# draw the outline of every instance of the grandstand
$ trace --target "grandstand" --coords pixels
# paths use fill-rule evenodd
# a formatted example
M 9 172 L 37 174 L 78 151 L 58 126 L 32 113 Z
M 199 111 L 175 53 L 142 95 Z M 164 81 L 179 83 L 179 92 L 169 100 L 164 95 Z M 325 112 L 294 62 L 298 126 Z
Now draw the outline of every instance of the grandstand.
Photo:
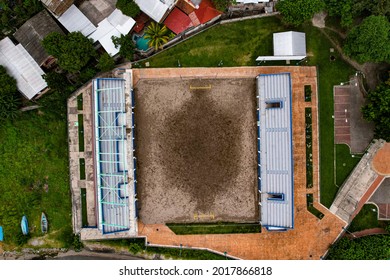
M 94 154 L 95 166 L 98 226 L 99 230 L 104 234 L 119 232 L 124 231 L 136 232 L 136 222 L 137 218 L 136 205 L 136 198 L 135 159 L 133 155 L 134 149 L 134 137 L 133 133 L 134 121 L 132 110 L 126 110 L 126 91 L 131 91 L 126 84 L 126 80 L 119 78 L 98 78 L 93 80 L 92 89 L 92 94 L 94 110 L 94 123 L 95 143 Z M 129 96 L 129 102 L 133 99 Z M 131 104 L 130 109 L 134 108 Z
M 262 74 L 257 77 L 257 99 L 258 105 L 257 120 L 258 134 L 257 138 L 258 146 L 258 187 L 260 195 L 260 201 L 261 225 L 269 230 L 286 230 L 294 227 L 293 169 L 292 136 L 292 123 L 291 80 L 289 72 L 279 74 Z

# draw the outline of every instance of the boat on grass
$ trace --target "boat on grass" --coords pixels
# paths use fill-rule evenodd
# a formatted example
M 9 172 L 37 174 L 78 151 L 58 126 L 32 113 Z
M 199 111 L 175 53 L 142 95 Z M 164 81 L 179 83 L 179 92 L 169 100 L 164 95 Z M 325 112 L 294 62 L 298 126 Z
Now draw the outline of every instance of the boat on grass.
M 0 226 L 0 242 L 4 240 L 4 235 L 2 226 Z
M 28 222 L 26 216 L 23 216 L 21 222 L 21 227 L 23 235 L 27 235 L 29 232 Z
M 48 221 L 46 216 L 44 212 L 42 212 L 41 217 L 41 229 L 42 233 L 45 233 L 43 234 L 47 233 L 48 229 Z

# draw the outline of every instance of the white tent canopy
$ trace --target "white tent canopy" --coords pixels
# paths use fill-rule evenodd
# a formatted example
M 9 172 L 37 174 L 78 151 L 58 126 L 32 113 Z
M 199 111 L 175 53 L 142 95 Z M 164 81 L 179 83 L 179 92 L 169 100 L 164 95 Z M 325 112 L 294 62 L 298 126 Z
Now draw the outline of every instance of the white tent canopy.
M 300 60 L 306 58 L 306 48 L 305 33 L 292 31 L 287 32 L 273 33 L 273 40 L 274 56 L 260 56 L 255 60 L 258 61 L 283 60 Z
M 13 42 L 7 37 L 0 41 L 0 64 L 6 68 L 8 74 L 13 77 L 16 81 L 18 90 L 28 99 L 30 99 L 47 87 L 45 80 L 41 77 L 44 73 L 39 66 L 31 56 L 24 48 L 21 44 L 15 46 Z
M 98 41 L 107 52 L 109 54 L 112 56 L 116 55 L 119 52 L 119 48 L 115 48 L 115 46 L 112 41 L 112 36 L 119 37 L 121 34 L 126 35 L 128 34 L 135 24 L 135 20 L 125 15 L 119 10 L 115 9 L 108 17 L 100 22 L 96 31 L 92 33 L 89 37 L 95 41 Z

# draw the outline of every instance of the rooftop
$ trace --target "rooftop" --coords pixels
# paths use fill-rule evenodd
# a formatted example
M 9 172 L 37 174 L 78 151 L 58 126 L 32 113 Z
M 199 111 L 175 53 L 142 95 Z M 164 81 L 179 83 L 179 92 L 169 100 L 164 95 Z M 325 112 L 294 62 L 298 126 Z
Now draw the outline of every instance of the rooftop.
M 15 46 L 13 42 L 7 37 L 0 41 L 0 64 L 5 67 L 9 75 L 16 79 L 17 83 L 17 88 L 27 99 L 31 99 L 37 94 L 47 87 L 45 80 L 41 77 L 44 73 L 37 63 L 34 60 L 31 56 L 21 44 Z
M 258 166 L 259 182 L 261 221 L 262 226 L 272 229 L 280 228 L 285 229 L 290 229 L 294 227 L 293 210 L 294 212 L 293 164 L 292 137 L 292 126 L 291 79 L 289 73 L 283 73 L 279 74 L 262 74 L 257 77 L 258 105 Z
M 58 25 L 45 9 L 27 21 L 15 32 L 14 36 L 23 46 L 27 51 L 39 65 L 44 64 L 46 60 L 51 56 L 46 52 L 41 43 L 42 41 L 49 33 L 54 32 L 63 33 L 62 29 Z

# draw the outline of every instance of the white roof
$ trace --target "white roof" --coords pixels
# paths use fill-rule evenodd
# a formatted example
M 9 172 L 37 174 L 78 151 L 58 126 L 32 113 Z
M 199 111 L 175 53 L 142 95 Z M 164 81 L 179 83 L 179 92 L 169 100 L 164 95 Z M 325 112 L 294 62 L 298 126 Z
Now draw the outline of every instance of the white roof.
M 257 57 L 256 61 L 274 61 L 291 60 L 301 60 L 305 58 L 307 56 L 261 56 Z
M 264 74 L 257 76 L 258 128 L 258 158 L 259 190 L 261 193 L 261 224 L 269 229 L 275 230 L 277 228 L 286 229 L 290 229 L 294 227 L 294 220 L 293 215 L 294 205 L 293 168 L 292 135 L 292 124 L 291 81 L 289 72 L 279 74 Z
M 103 48 L 112 56 L 116 55 L 119 51 L 119 48 L 115 48 L 115 46 L 112 41 L 111 36 L 120 37 L 121 34 L 125 35 L 128 34 L 135 24 L 135 20 L 125 15 L 119 10 L 115 9 L 108 17 L 100 22 L 96 31 L 92 33 L 89 37 L 95 41 L 99 41 Z
M 168 9 L 170 9 L 174 4 L 175 0 L 135 0 L 141 10 L 150 17 L 157 22 L 160 22 L 163 18 Z
M 57 18 L 60 23 L 70 32 L 80 32 L 85 36 L 87 36 L 94 32 L 96 28 L 88 18 L 74 5 L 72 5 L 69 9 L 64 12 L 61 16 Z
M 274 56 L 306 56 L 306 50 L 305 33 L 290 31 L 286 32 L 276 33 L 273 34 Z
M 17 87 L 20 92 L 28 99 L 32 98 L 41 91 L 47 87 L 45 80 L 41 77 L 44 73 L 40 67 L 28 53 L 20 43 L 16 47 L 11 40 L 7 37 L 0 41 L 0 64 L 6 68 L 8 74 L 14 78 L 17 82 Z

